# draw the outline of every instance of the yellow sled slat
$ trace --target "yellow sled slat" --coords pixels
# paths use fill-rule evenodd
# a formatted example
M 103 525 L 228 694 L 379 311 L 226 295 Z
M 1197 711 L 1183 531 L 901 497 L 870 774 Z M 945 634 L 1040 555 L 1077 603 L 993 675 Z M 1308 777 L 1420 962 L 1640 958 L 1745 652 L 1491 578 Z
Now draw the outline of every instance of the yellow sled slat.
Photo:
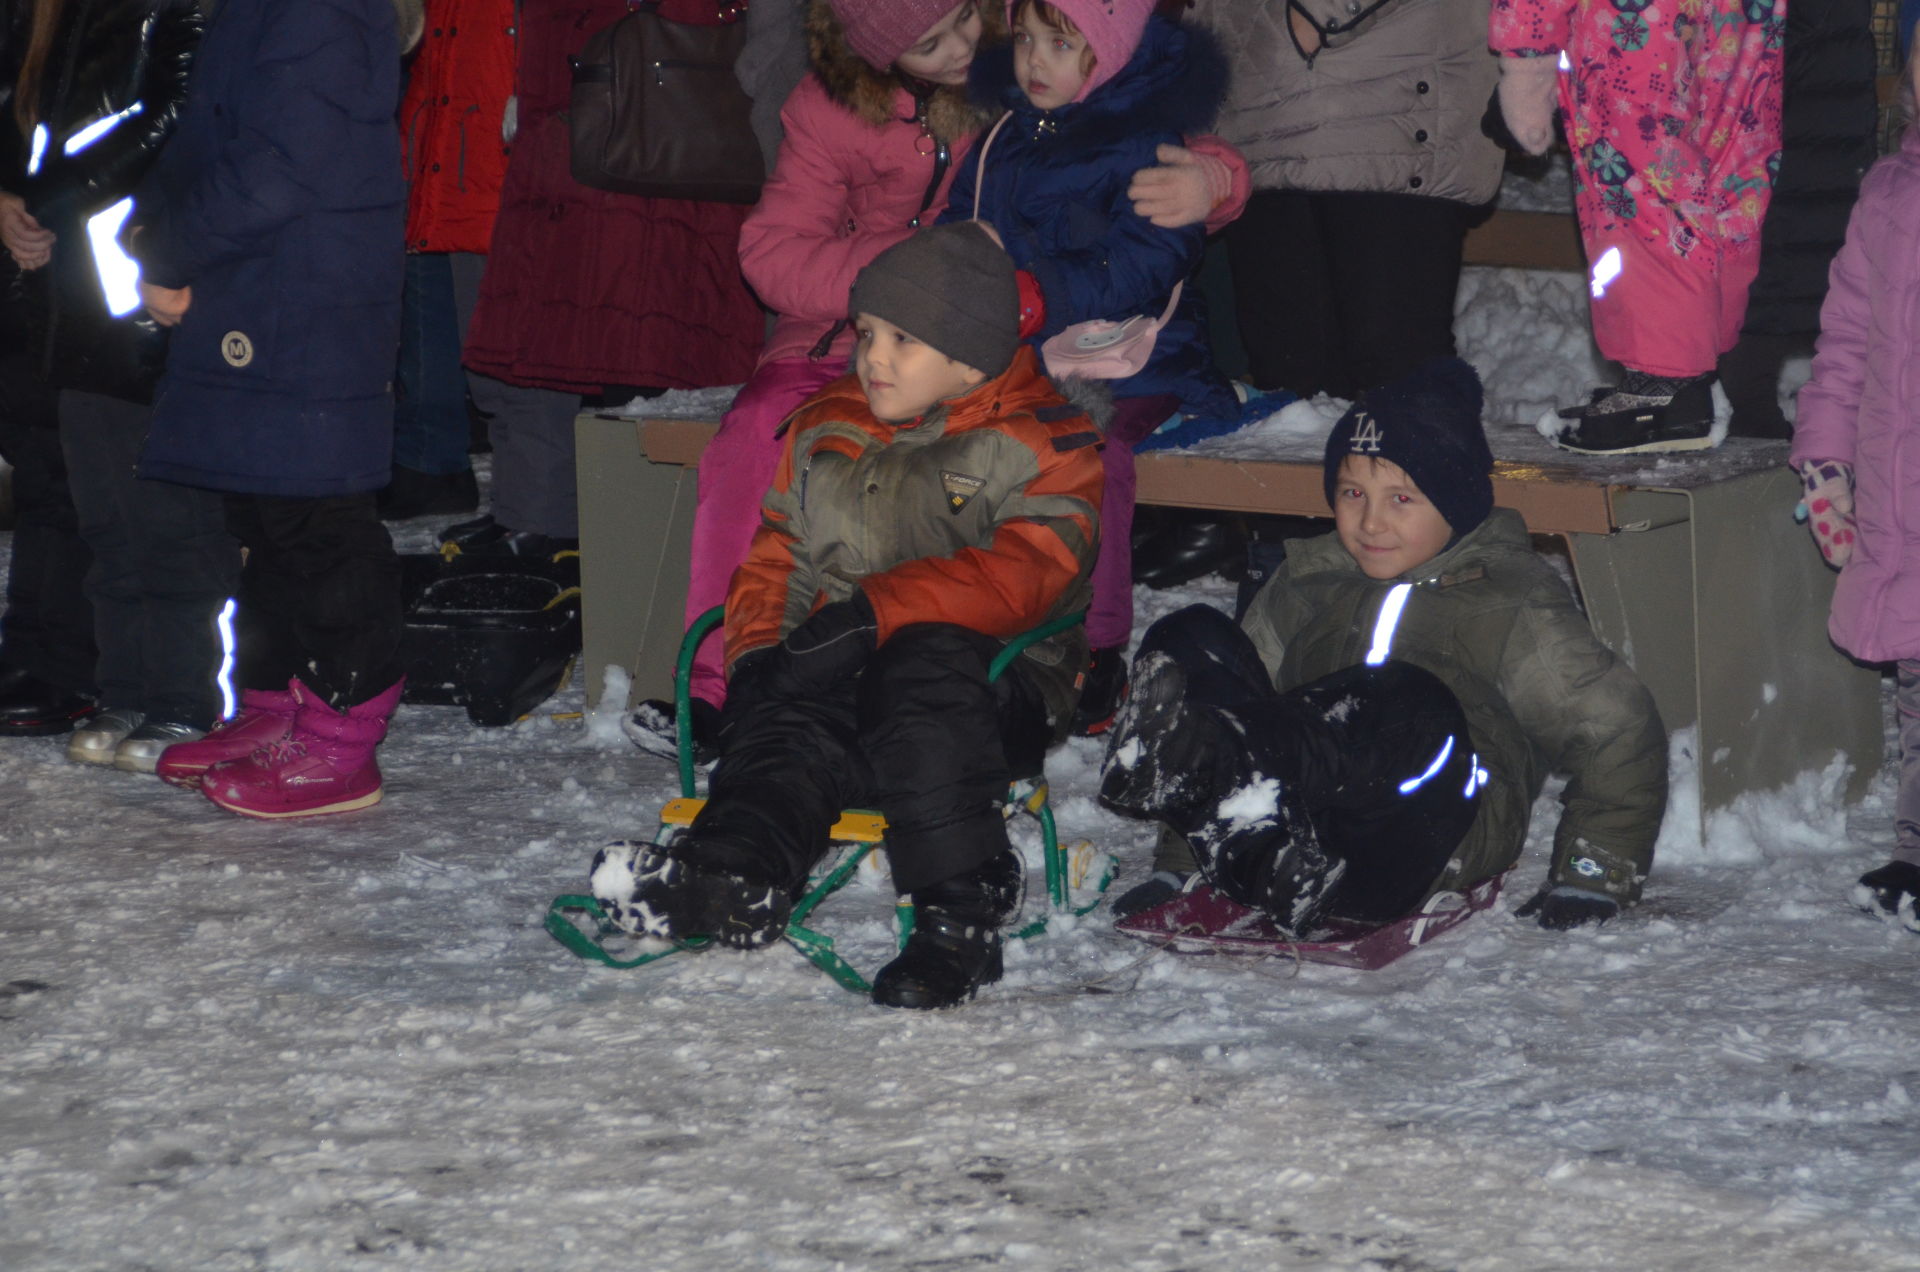
M 830 838 L 836 842 L 866 843 L 877 844 L 884 841 L 886 825 L 883 817 L 875 812 L 856 810 L 844 811 L 830 831 Z M 671 826 L 689 826 L 707 801 L 702 797 L 681 797 L 670 800 L 661 811 L 661 823 Z

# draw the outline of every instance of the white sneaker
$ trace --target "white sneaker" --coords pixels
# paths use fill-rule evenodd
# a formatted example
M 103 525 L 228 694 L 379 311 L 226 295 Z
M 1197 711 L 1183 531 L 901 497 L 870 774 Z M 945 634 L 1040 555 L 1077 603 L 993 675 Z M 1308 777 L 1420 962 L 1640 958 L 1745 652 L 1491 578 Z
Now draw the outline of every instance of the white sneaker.
M 142 725 L 145 719 L 144 713 L 128 708 L 112 708 L 97 713 L 71 734 L 67 749 L 67 758 L 73 762 L 107 765 L 114 764 L 117 749 L 124 740 Z
M 139 773 L 154 773 L 161 754 L 169 747 L 177 743 L 197 741 L 205 736 L 205 731 L 186 724 L 166 721 L 148 720 L 124 738 L 112 752 L 111 763 L 120 770 Z

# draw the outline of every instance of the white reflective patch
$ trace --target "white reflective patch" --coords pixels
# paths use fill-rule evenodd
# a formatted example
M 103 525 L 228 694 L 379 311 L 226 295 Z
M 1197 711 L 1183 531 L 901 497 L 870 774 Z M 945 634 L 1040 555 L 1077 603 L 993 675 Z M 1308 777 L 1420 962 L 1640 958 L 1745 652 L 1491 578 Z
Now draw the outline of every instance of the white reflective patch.
M 118 234 L 134 207 L 134 200 L 129 197 L 90 217 L 85 225 L 108 310 L 115 317 L 125 316 L 141 307 L 138 286 L 140 275 L 138 263 L 128 256 L 119 245 Z
M 217 676 L 217 682 L 222 698 L 222 719 L 231 718 L 235 713 L 237 704 L 232 684 L 232 674 L 235 663 L 236 642 L 233 627 L 233 618 L 236 611 L 236 599 L 229 597 L 225 602 L 217 618 L 217 626 L 221 642 L 222 660 Z
M 31 148 L 26 170 L 28 176 L 36 175 L 40 169 L 48 143 L 48 133 L 44 124 L 35 124 L 31 139 Z
M 1401 615 L 1412 587 L 1411 583 L 1401 583 L 1391 589 L 1384 600 L 1373 631 L 1371 645 L 1365 659 L 1366 665 L 1381 665 L 1390 654 L 1393 638 Z
M 1463 792 L 1463 798 L 1471 798 L 1475 796 L 1479 788 L 1487 784 L 1489 777 L 1487 770 L 1479 765 L 1477 753 L 1471 757 L 1469 777 Z
M 1455 744 L 1454 735 L 1449 735 L 1438 752 L 1424 772 L 1399 784 L 1397 790 L 1403 795 L 1412 793 L 1433 777 L 1444 765 L 1450 756 Z
M 126 119 L 143 112 L 143 104 L 137 101 L 126 108 L 96 121 L 70 136 L 63 144 L 63 152 L 68 155 L 77 154 L 111 131 Z
M 1616 246 L 1608 248 L 1593 265 L 1590 281 L 1590 289 L 1593 300 L 1603 299 L 1608 286 L 1622 273 L 1622 258 L 1620 249 Z
M 1570 72 L 1572 68 L 1570 61 L 1566 53 L 1563 50 L 1558 56 L 1558 70 L 1562 72 Z

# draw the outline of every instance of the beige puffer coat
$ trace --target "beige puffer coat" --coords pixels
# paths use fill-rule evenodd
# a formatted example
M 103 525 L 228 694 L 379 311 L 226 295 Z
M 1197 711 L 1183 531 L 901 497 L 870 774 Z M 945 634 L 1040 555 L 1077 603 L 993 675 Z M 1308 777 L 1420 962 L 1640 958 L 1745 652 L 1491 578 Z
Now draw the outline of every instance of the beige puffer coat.
M 1255 190 L 1402 193 L 1480 204 L 1492 199 L 1499 183 L 1503 154 L 1479 129 L 1499 76 L 1498 59 L 1487 48 L 1489 0 L 1297 0 L 1302 11 L 1324 34 L 1325 46 L 1308 60 L 1290 34 L 1284 0 L 1196 0 L 1196 15 L 1216 31 L 1232 60 L 1232 78 L 1216 131 L 1247 157 Z

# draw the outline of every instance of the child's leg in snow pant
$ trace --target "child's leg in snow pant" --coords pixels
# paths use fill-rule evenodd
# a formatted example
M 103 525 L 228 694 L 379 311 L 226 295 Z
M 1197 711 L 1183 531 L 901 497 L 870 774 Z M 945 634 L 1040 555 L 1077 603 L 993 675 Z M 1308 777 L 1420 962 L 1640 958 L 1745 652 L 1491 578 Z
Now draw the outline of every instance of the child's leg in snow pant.
M 1920 867 L 1920 660 L 1903 660 L 1898 663 L 1895 702 L 1900 744 L 1900 773 L 1896 804 L 1896 842 L 1893 859 Z
M 1604 24 L 1604 32 L 1580 29 L 1572 71 L 1561 76 L 1560 106 L 1568 124 L 1577 184 L 1576 206 L 1592 275 L 1594 337 L 1603 354 L 1629 367 L 1662 376 L 1687 377 L 1708 373 L 1735 341 L 1758 260 L 1761 224 L 1771 192 L 1770 166 L 1780 149 L 1781 18 L 1768 0 L 1708 0 L 1706 11 L 1646 21 L 1641 14 L 1598 10 L 1576 21 Z
M 775 429 L 797 407 L 848 368 L 846 360 L 785 359 L 761 366 L 745 385 L 703 453 L 698 472 L 698 496 L 693 527 L 686 618 L 688 626 L 702 613 L 725 601 L 731 577 L 744 558 L 760 520 L 761 503 L 770 485 L 783 447 Z M 717 628 L 700 648 L 693 667 L 691 694 L 718 707 L 726 701 L 723 631 Z
M 973 871 L 1011 849 L 1001 808 L 1013 773 L 1037 774 L 1050 731 L 1042 698 L 1017 661 L 990 685 L 988 668 L 1003 642 L 954 624 L 919 624 L 903 628 L 876 651 L 859 678 L 860 745 L 873 781 L 874 803 L 888 820 L 887 851 L 895 889 L 903 895 Z
M 377 517 L 373 493 L 310 498 L 250 495 L 226 495 L 227 527 L 249 552 L 240 576 L 237 628 L 238 684 L 247 689 L 284 691 L 291 678 L 298 677 L 338 711 L 362 703 L 391 687 L 404 674 L 398 655 L 403 618 L 399 563 L 386 529 Z
M 489 433 L 493 446 L 491 512 L 497 522 L 511 530 L 531 532 L 565 540 L 579 537 L 575 461 L 574 420 L 581 407 L 580 395 L 541 388 L 514 385 L 476 373 L 469 376 L 469 386 L 477 407 L 490 416 Z
M 1222 749 L 1203 770 L 1211 811 L 1174 828 L 1186 835 L 1208 880 L 1238 900 L 1254 895 L 1252 880 L 1300 834 L 1310 835 L 1344 870 L 1328 901 L 1330 914 L 1382 922 L 1405 915 L 1424 896 L 1473 821 L 1478 806 L 1473 754 L 1461 708 L 1451 692 L 1428 671 L 1400 662 L 1348 668 L 1286 693 L 1276 692 L 1245 633 L 1218 611 L 1196 605 L 1156 622 L 1142 640 L 1140 656 L 1161 652 L 1181 665 L 1190 707 L 1213 719 L 1216 745 Z
M 1114 416 L 1107 429 L 1101 455 L 1105 476 L 1100 516 L 1100 541 L 1092 578 L 1092 599 L 1086 625 L 1088 641 L 1094 649 L 1124 648 L 1130 641 L 1133 619 L 1131 534 L 1137 485 L 1132 448 L 1172 415 L 1179 403 L 1171 394 L 1116 400 Z
M 692 850 L 705 864 L 795 888 L 829 848 L 827 833 L 843 808 L 875 807 L 888 818 L 887 848 L 896 888 L 907 893 L 973 869 L 1008 848 L 1001 808 L 1011 771 L 1035 771 L 1049 735 L 1040 696 L 1016 665 L 990 687 L 986 668 L 1002 642 L 953 625 L 923 624 L 902 629 L 876 651 L 860 674 L 823 693 L 797 699 L 767 695 L 750 681 L 735 688 L 723 714 L 723 754 L 712 775 L 709 801 L 689 831 Z

